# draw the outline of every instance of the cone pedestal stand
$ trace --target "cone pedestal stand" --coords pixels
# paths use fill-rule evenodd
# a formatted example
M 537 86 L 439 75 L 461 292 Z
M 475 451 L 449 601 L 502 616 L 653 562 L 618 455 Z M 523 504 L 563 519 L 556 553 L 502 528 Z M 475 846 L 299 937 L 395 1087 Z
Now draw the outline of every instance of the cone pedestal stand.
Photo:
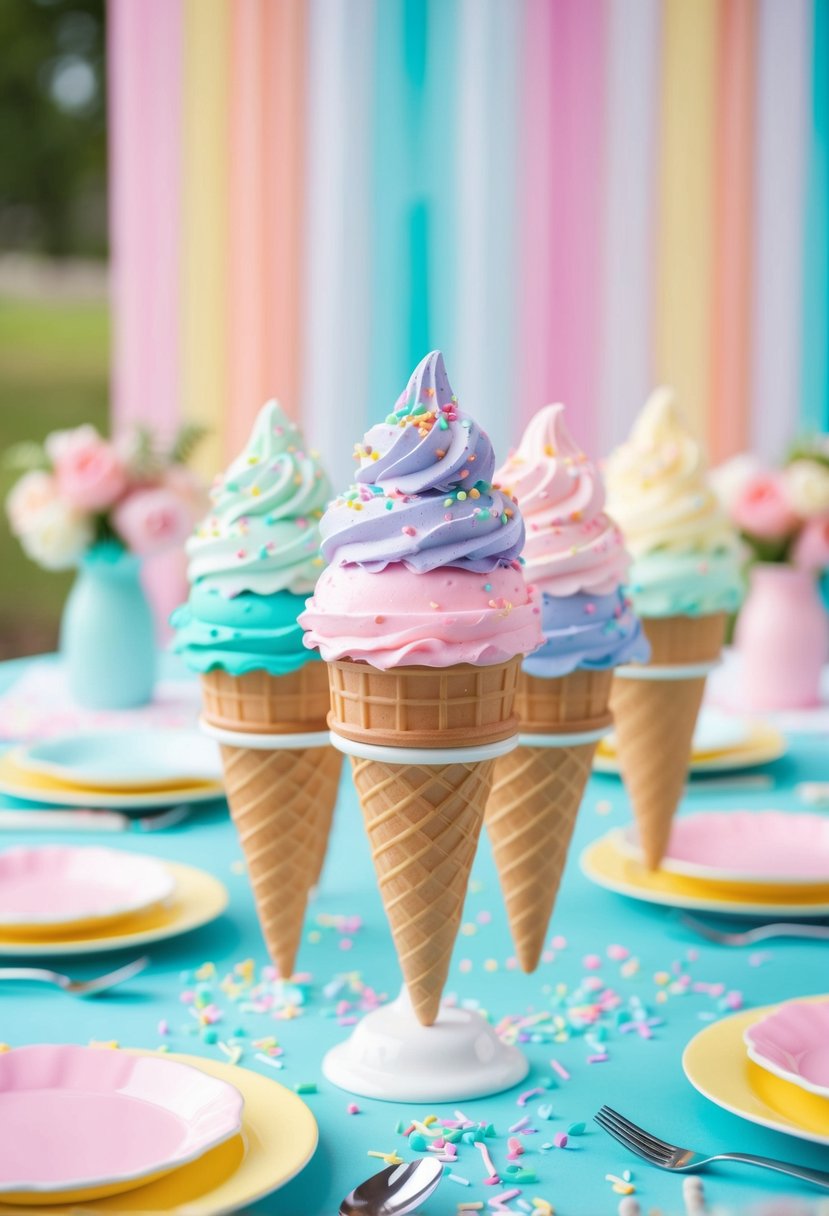
M 405 986 L 397 1000 L 366 1015 L 348 1038 L 325 1054 L 321 1071 L 335 1086 L 358 1096 L 398 1102 L 431 1103 L 468 1100 L 500 1092 L 522 1082 L 529 1070 L 529 1063 L 519 1050 L 502 1042 L 491 1025 L 477 1012 L 443 1005 L 433 1026 L 423 1026 L 414 1014 Z M 330 744 L 348 755 L 400 764 L 440 764 L 491 760 L 517 747 L 518 737 L 479 747 L 430 750 L 369 745 L 348 740 L 331 733 Z

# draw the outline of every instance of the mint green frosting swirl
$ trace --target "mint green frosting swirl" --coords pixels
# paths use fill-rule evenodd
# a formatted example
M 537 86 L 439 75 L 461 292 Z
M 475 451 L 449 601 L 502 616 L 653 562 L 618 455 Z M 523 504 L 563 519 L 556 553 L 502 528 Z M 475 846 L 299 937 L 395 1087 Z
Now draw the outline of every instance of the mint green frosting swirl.
M 743 596 L 743 587 L 733 552 L 729 550 L 705 554 L 655 551 L 635 559 L 630 568 L 626 592 L 630 595 L 637 613 L 640 617 L 697 616 L 722 612 L 731 613 L 737 611 Z
M 189 581 L 193 586 L 205 581 L 229 598 L 249 591 L 266 597 L 285 590 L 302 596 L 312 591 L 323 566 L 319 553 L 319 520 L 332 492 L 317 453 L 306 450 L 301 434 L 274 399 L 261 408 L 247 446 L 210 490 L 214 508 L 187 543 Z

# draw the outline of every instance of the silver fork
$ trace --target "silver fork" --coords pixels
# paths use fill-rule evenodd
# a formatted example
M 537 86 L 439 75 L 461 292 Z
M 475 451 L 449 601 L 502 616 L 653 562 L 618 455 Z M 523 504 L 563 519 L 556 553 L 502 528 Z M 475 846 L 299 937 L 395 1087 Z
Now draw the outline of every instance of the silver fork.
M 608 1106 L 603 1106 L 595 1117 L 596 1122 L 610 1135 L 639 1157 L 662 1169 L 678 1172 L 692 1172 L 716 1161 L 729 1161 L 762 1167 L 829 1190 L 829 1173 L 750 1154 L 736 1153 L 721 1153 L 708 1156 L 664 1142 L 628 1120 Z
M 829 940 L 829 926 L 789 922 L 773 923 L 739 932 L 726 932 L 715 928 L 688 914 L 681 914 L 680 919 L 685 926 L 710 941 L 727 946 L 744 946 L 775 937 L 784 937 L 820 940 Z
M 146 968 L 150 960 L 148 956 L 144 956 L 111 972 L 87 981 L 73 981 L 70 977 L 47 969 L 24 967 L 0 968 L 0 981 L 33 981 L 53 984 L 72 995 L 83 997 L 94 997 L 135 977 Z

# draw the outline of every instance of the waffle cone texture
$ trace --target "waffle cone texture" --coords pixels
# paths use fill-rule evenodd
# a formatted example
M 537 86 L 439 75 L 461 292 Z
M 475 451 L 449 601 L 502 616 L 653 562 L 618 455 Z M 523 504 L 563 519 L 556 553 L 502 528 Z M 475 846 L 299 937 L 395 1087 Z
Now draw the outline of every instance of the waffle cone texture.
M 459 664 L 445 668 L 410 666 L 381 671 L 365 663 L 345 659 L 328 663 L 331 703 L 328 725 L 338 734 L 353 741 L 392 746 L 440 748 L 478 746 L 511 737 L 519 729 L 513 708 L 521 657 L 506 662 L 489 666 Z
M 388 763 L 352 757 L 354 781 L 358 792 L 380 890 L 409 997 L 418 1020 L 427 1027 L 436 1020 L 461 919 L 472 863 L 475 855 L 494 770 L 494 761 L 429 765 Z
M 317 882 L 322 869 L 335 806 L 343 756 L 331 747 L 267 749 L 221 744 L 221 752 L 226 793 L 243 852 L 261 926 L 269 956 L 283 978 L 293 975 L 310 889 Z M 202 676 L 204 714 L 209 723 L 239 733 L 289 735 L 324 730 L 329 697 L 324 663 L 312 662 L 287 676 L 272 676 L 262 670 L 235 677 L 218 669 Z
M 486 812 L 486 829 L 491 843 L 518 963 L 525 972 L 533 972 L 539 963 L 597 743 L 566 743 L 552 747 L 524 745 L 497 760 L 493 786 Z M 608 701 L 613 673 L 581 670 L 564 677 L 545 680 L 520 672 L 517 699 L 523 734 L 574 734 L 609 725 Z
M 305 662 L 297 671 L 276 677 L 261 669 L 236 676 L 218 668 L 203 674 L 201 680 L 204 719 L 216 727 L 248 733 L 298 733 L 325 730 L 329 703 L 327 674 L 323 662 Z
M 342 756 L 332 748 L 265 750 L 221 746 L 227 794 L 232 816 L 243 849 L 261 928 L 270 957 L 284 979 L 294 973 L 309 891 L 318 876 L 336 797 Z
M 646 867 L 657 870 L 668 844 L 672 821 L 682 795 L 692 751 L 693 736 L 706 682 L 705 676 L 659 680 L 632 679 L 616 675 L 611 696 L 620 771 L 632 804 Z M 697 618 L 681 617 L 642 620 L 652 648 L 651 666 L 714 661 L 721 652 L 725 629 L 725 614 L 714 614 Z

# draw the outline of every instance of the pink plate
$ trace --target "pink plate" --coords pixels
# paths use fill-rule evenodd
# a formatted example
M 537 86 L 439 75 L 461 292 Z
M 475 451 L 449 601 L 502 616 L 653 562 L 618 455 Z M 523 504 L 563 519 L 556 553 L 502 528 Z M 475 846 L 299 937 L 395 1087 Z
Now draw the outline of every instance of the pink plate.
M 673 823 L 669 845 L 660 867 L 667 871 L 705 880 L 762 883 L 773 885 L 802 885 L 829 884 L 829 818 L 814 813 L 771 810 L 739 810 L 728 812 L 709 811 L 680 816 Z M 635 826 L 621 830 L 617 842 L 625 854 L 640 856 Z
M 240 1131 L 244 1098 L 233 1086 L 189 1066 L 157 1056 L 135 1055 L 117 1050 L 66 1045 L 39 1045 L 17 1048 L 0 1056 L 0 1198 L 11 1193 L 31 1195 L 102 1188 L 124 1190 L 192 1161 Z
M 779 1006 L 761 1020 L 749 1026 L 743 1034 L 749 1057 L 763 1069 L 808 1091 L 823 1097 L 829 1097 L 829 1000 L 806 1002 L 791 1001 Z
M 173 877 L 163 864 L 153 858 L 108 848 L 48 845 L 36 847 L 14 847 L 0 851 L 0 928 L 72 926 L 121 917 L 156 906 L 172 896 L 176 886 Z

